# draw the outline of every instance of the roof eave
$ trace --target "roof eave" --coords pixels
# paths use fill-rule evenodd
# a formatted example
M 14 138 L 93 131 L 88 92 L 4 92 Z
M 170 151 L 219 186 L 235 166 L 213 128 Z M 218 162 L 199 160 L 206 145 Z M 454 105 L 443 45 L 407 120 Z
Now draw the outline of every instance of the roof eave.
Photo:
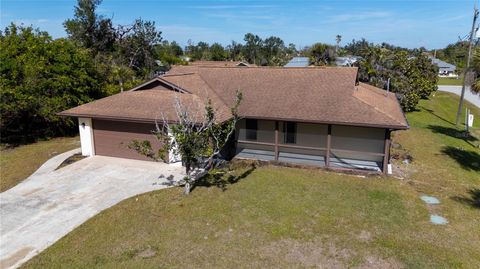
M 379 128 L 397 130 L 406 130 L 410 128 L 408 124 L 406 125 L 383 124 L 365 123 L 344 122 L 338 121 L 325 121 L 307 120 L 303 119 L 285 118 L 262 117 L 260 116 L 245 116 L 244 118 L 257 119 L 266 120 L 289 121 L 307 123 L 326 124 L 351 126 L 362 127 Z
M 140 118 L 120 116 L 102 115 L 98 114 L 90 114 L 76 113 L 64 111 L 57 113 L 57 115 L 67 117 L 88 118 L 98 119 L 102 119 L 116 121 L 138 122 L 147 123 L 155 123 L 164 120 L 158 119 L 144 118 Z M 231 118 L 227 118 L 223 120 L 218 120 L 217 123 L 223 123 L 229 120 Z M 168 123 L 178 123 L 178 121 L 176 120 L 167 120 Z

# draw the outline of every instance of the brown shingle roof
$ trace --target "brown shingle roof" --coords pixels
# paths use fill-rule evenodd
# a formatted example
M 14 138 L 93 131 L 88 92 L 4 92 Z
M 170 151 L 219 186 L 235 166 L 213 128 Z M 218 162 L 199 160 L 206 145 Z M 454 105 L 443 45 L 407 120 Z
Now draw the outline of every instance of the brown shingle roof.
M 400 106 L 394 93 L 388 93 L 384 90 L 364 83 L 359 83 L 359 84 L 354 92 L 353 96 L 361 100 L 367 104 L 371 106 L 380 112 L 388 116 L 401 125 L 406 124 L 406 120 L 403 112 Z
M 129 91 L 117 94 L 88 103 L 59 113 L 61 115 L 67 116 L 86 117 L 108 119 L 114 119 L 132 121 L 152 122 L 165 120 L 173 122 L 178 120 L 175 108 L 176 99 L 183 106 L 188 107 L 190 112 L 198 121 L 203 120 L 205 102 L 199 97 L 193 94 L 185 94 L 177 92 L 165 90 L 143 90 L 141 91 Z M 229 113 L 219 113 L 217 117 L 218 121 L 226 121 L 229 117 Z
M 227 119 L 229 115 L 228 107 L 232 105 L 237 90 L 242 91 L 244 97 L 239 112 L 242 117 L 325 123 L 404 129 L 409 127 L 394 94 L 385 95 L 383 90 L 362 83 L 355 85 L 357 69 L 345 67 L 337 68 L 276 68 L 268 67 L 246 68 L 191 66 L 176 66 L 167 74 L 155 79 L 151 83 L 166 83 L 186 92 L 175 94 L 195 101 L 197 105 L 205 103 L 206 98 L 210 98 L 219 112 L 219 119 Z M 112 117 L 126 117 L 144 119 L 156 119 L 161 112 L 175 115 L 170 111 L 173 95 L 164 87 L 156 87 L 149 90 L 137 88 L 130 92 L 132 96 L 121 93 L 122 97 L 112 96 L 75 108 L 62 112 L 63 115 L 82 116 L 97 114 Z
M 177 66 L 168 74 L 162 77 L 166 79 L 174 74 L 198 74 L 205 83 L 230 107 L 236 90 L 241 90 L 245 96 L 240 108 L 240 114 L 245 117 L 288 120 L 368 126 L 378 126 L 402 129 L 408 128 L 408 125 L 396 99 L 392 93 L 388 96 L 379 95 L 383 90 L 364 84 L 355 87 L 357 69 L 344 67 L 302 68 L 283 68 L 261 67 L 252 69 L 184 66 Z M 195 89 L 195 84 L 189 86 Z

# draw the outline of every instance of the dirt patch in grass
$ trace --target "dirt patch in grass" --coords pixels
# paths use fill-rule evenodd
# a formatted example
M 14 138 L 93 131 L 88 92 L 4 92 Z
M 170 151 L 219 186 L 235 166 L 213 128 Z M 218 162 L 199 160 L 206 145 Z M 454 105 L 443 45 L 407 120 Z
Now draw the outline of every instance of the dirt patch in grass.
M 156 251 L 150 248 L 148 248 L 143 250 L 138 253 L 137 253 L 136 257 L 137 257 L 145 259 L 154 257 L 156 255 Z
M 355 237 L 360 241 L 363 242 L 370 242 L 372 240 L 372 236 L 371 232 L 363 230 Z
M 278 262 L 279 267 L 325 268 L 331 268 L 335 269 L 346 268 L 390 268 L 395 269 L 404 267 L 402 264 L 392 259 L 386 260 L 380 257 L 373 255 L 364 255 L 363 260 L 357 262 L 361 264 L 351 266 L 352 261 L 356 255 L 355 251 L 345 248 L 340 248 L 335 245 L 331 239 L 326 239 L 314 238 L 313 240 L 305 241 L 290 239 L 284 239 L 270 243 L 260 249 L 260 254 L 262 258 L 271 260 L 271 262 Z

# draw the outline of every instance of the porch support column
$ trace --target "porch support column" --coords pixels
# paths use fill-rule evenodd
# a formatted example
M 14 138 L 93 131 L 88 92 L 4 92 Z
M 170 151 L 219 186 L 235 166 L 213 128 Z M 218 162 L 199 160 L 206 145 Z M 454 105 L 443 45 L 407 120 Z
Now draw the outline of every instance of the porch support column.
M 330 162 L 331 144 L 331 134 L 332 126 L 330 123 L 328 126 L 327 142 L 326 144 L 327 148 L 326 153 L 326 157 L 325 161 L 326 167 L 328 167 L 330 166 Z
M 389 157 L 390 153 L 391 137 L 391 131 L 388 129 L 386 129 L 385 138 L 385 143 L 384 154 L 383 165 L 382 169 L 384 174 L 387 174 L 388 168 Z
M 278 131 L 279 127 L 279 123 L 277 120 L 275 123 L 275 141 L 274 152 L 275 156 L 274 157 L 275 161 L 278 161 L 279 153 L 279 145 L 278 147 L 279 141 L 279 135 Z

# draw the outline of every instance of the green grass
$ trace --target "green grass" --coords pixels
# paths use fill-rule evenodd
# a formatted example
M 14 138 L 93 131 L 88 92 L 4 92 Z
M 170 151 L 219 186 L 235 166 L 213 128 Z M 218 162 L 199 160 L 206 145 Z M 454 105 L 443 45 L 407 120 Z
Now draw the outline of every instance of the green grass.
M 81 146 L 78 137 L 68 137 L 66 138 L 57 138 L 26 145 L 22 145 L 12 148 L 2 145 L 0 153 L 0 169 L 1 173 L 0 188 L 0 193 L 14 186 L 32 174 L 36 170 L 46 161 L 56 155 Z
M 462 86 L 463 84 L 463 77 L 461 76 L 459 76 L 458 79 L 454 78 L 440 77 L 439 76 L 437 85 L 447 85 L 458 86 Z
M 474 188 L 480 188 L 478 161 L 480 150 L 474 146 L 479 140 L 457 137 L 458 131 L 452 123 L 456 109 L 455 96 L 447 93 L 438 93 L 429 100 L 420 101 L 419 111 L 407 114 L 412 129 L 396 133 L 393 140 L 413 156 L 413 163 L 399 167 L 409 175 L 403 179 L 376 177 L 364 178 L 317 170 L 264 166 L 256 168 L 240 167 L 233 169 L 226 185 L 219 184 L 210 178 L 188 196 L 183 196 L 180 187 L 148 193 L 129 199 L 97 215 L 25 264 L 25 268 L 277 268 L 333 267 L 396 268 L 476 268 L 480 262 L 480 208 L 475 206 Z M 418 197 L 424 193 L 437 196 L 441 201 L 440 205 L 428 208 Z M 448 219 L 449 225 L 436 226 L 429 223 L 430 213 L 440 214 Z M 479 120 L 479 109 L 471 109 Z M 444 149 L 451 147 L 458 150 L 453 153 Z M 475 133 L 480 127 L 477 120 Z M 462 158 L 466 158 L 466 162 L 458 162 Z

